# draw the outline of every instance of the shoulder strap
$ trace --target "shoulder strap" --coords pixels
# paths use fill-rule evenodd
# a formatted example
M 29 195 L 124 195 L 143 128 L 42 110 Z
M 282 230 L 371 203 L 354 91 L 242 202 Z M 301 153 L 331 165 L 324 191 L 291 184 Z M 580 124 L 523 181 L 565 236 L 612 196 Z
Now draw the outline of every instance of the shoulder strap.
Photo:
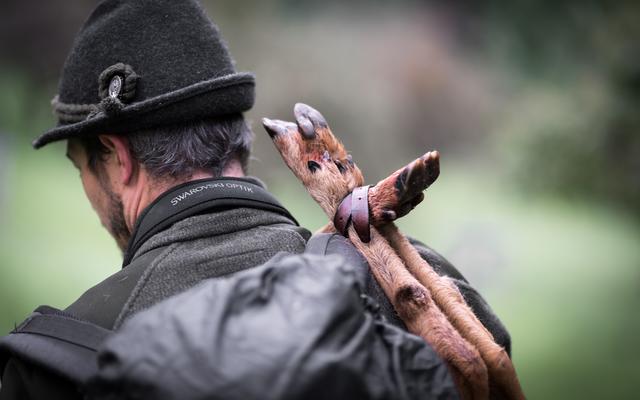
M 138 282 L 153 262 L 168 247 L 158 247 L 140 255 L 127 266 L 86 291 L 75 301 L 64 310 L 69 314 L 107 329 L 113 329 L 115 321 Z
M 366 260 L 351 243 L 350 240 L 337 233 L 315 233 L 308 241 L 304 252 L 319 255 L 327 255 L 338 254 L 342 256 L 346 262 L 356 267 L 357 274 L 360 283 L 364 285 L 369 276 L 368 272 L 369 266 Z
M 334 233 L 317 233 L 312 235 L 310 239 L 307 242 L 305 250 L 305 253 L 315 254 L 316 255 L 326 255 L 329 243 L 334 235 L 337 235 Z
M 100 345 L 112 332 L 89 322 L 78 319 L 65 312 L 46 306 L 41 306 L 14 330 L 8 335 L 0 338 L 0 374 L 10 357 L 15 357 L 43 368 L 78 384 L 83 384 L 92 375 L 97 372 L 96 352 Z
M 319 233 L 312 236 L 307 243 L 305 252 L 313 254 L 323 255 L 338 254 L 342 256 L 346 262 L 354 266 L 357 272 L 365 294 L 376 304 L 380 307 L 381 314 L 385 316 L 389 322 L 396 326 L 406 329 L 404 323 L 399 319 L 386 295 L 373 276 L 369 271 L 369 265 L 367 261 L 351 243 L 350 240 L 337 233 Z
M 179 220 L 216 209 L 248 207 L 266 210 L 281 214 L 291 220 L 294 224 L 299 225 L 294 217 L 269 193 L 262 187 L 247 178 L 228 178 L 203 179 L 185 183 L 175 187 L 161 195 L 144 210 L 139 217 L 124 256 L 123 267 L 129 264 L 135 253 L 144 242 L 155 234 L 167 228 Z

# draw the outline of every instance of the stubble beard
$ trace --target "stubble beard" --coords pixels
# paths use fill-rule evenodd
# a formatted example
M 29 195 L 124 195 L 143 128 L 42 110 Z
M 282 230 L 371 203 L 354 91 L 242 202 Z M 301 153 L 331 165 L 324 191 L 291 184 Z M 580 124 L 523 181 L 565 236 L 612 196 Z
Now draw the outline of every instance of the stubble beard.
M 128 245 L 131 235 L 131 233 L 125 220 L 123 203 L 121 197 L 114 193 L 108 180 L 104 178 L 103 174 L 98 174 L 99 182 L 108 199 L 107 220 L 107 229 L 111 235 L 115 240 L 117 245 L 124 255 Z
M 126 251 L 131 235 L 131 233 L 128 228 L 125 221 L 123 204 L 121 198 L 111 192 L 109 194 L 109 209 L 108 222 L 109 226 L 108 229 L 115 240 L 117 245 L 123 253 Z

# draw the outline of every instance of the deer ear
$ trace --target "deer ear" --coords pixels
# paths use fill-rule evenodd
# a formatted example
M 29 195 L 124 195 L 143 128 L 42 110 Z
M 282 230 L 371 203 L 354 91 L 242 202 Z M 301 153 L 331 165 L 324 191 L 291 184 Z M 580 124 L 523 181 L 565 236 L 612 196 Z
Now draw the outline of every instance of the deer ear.
M 316 131 L 321 128 L 328 128 L 328 125 L 325 119 L 320 112 L 309 106 L 303 103 L 297 103 L 294 107 L 294 113 L 298 127 L 306 139 L 315 139 Z

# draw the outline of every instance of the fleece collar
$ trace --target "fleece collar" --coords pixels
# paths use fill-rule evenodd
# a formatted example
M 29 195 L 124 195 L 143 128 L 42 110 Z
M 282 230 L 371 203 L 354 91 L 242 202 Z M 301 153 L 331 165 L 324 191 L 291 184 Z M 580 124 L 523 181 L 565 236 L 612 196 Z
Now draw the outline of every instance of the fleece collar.
M 163 193 L 142 212 L 138 218 L 131 237 L 124 255 L 123 267 L 129 264 L 140 247 L 152 236 L 170 227 L 175 223 L 189 217 L 217 210 L 225 210 L 243 207 L 255 208 L 275 212 L 288 218 L 297 225 L 295 218 L 269 193 L 263 187 L 258 180 L 250 178 L 224 178 L 211 178 L 192 181 L 177 186 Z

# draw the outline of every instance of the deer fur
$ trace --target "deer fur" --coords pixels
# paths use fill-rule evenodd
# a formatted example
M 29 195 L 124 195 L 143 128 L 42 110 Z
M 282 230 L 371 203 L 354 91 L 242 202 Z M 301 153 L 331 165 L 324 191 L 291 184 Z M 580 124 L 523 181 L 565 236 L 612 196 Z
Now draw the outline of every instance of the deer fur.
M 486 399 L 490 396 L 514 399 L 524 399 L 514 368 L 506 352 L 500 347 L 468 306 L 454 283 L 446 277 L 440 277 L 418 253 L 392 221 L 406 214 L 424 198 L 423 192 L 439 175 L 439 152 L 429 152 L 385 178 L 369 190 L 371 241 L 363 244 L 352 225 L 348 230 L 349 239 L 368 261 L 373 274 L 409 331 L 424 338 L 449 365 L 458 388 L 465 399 Z M 324 118 L 317 110 L 303 104 L 296 104 L 294 111 L 297 123 L 263 119 L 263 124 L 285 162 L 332 221 L 341 200 L 364 182 L 363 176 L 340 141 L 333 135 Z M 322 230 L 336 231 L 331 222 Z

